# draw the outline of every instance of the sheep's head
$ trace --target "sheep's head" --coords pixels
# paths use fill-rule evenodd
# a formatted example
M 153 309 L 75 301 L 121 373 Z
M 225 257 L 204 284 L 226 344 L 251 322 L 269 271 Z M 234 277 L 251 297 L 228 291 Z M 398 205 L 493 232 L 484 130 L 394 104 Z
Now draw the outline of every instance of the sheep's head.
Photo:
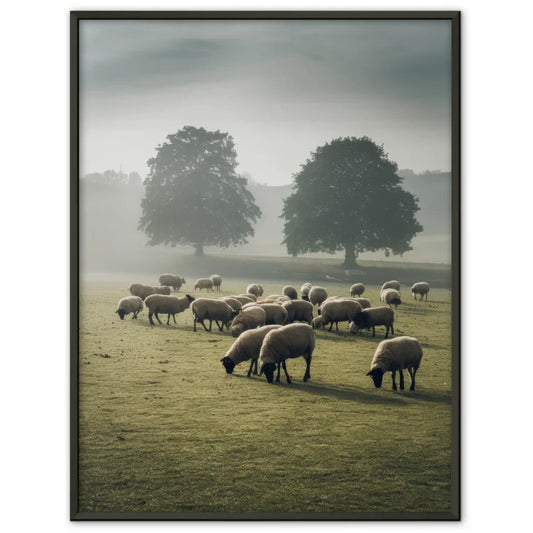
M 195 299 L 195 298 L 188 294 L 186 294 L 186 298 L 188 299 L 189 303 L 189 304 L 193 302 Z
M 126 311 L 123 309 L 118 309 L 116 312 L 119 316 L 121 320 L 124 320 L 124 316 L 126 315 Z
M 262 365 L 260 374 L 264 373 L 268 383 L 272 383 L 273 381 L 274 372 L 276 368 L 276 364 L 274 363 L 266 363 Z
M 382 384 L 383 376 L 384 373 L 382 369 L 378 368 L 374 368 L 365 375 L 370 376 L 373 380 L 374 384 L 376 388 L 380 388 Z
M 227 374 L 232 374 L 234 367 L 236 366 L 234 361 L 228 357 L 225 357 L 220 360 L 223 364 L 226 370 Z

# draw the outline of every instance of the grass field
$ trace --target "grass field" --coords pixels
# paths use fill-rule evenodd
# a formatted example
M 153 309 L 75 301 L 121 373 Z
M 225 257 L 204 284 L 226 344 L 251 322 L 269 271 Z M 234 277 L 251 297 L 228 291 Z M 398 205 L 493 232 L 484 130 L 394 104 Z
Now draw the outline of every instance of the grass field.
M 305 366 L 303 358 L 287 361 L 293 383 L 269 384 L 263 376 L 246 378 L 247 362 L 236 367 L 233 375 L 226 375 L 220 360 L 234 340 L 227 331 L 193 332 L 191 310 L 177 316 L 178 324 L 149 326 L 146 310 L 135 320 L 120 320 L 114 312 L 119 299 L 128 294 L 126 288 L 134 279 L 84 282 L 80 290 L 79 473 L 79 508 L 80 512 L 451 512 L 451 315 L 449 290 L 431 290 L 428 302 L 415 302 L 404 287 L 404 303 L 396 312 L 395 335 L 408 334 L 420 339 L 425 352 L 417 378 L 417 390 L 410 393 L 408 375 L 405 391 L 392 392 L 390 373 L 385 377 L 382 389 L 375 389 L 370 378 L 365 375 L 378 342 L 383 338 L 385 328 L 377 327 L 375 340 L 368 331 L 356 337 L 348 335 L 346 323 L 336 332 L 319 331 L 311 368 L 311 381 L 302 383 Z M 243 293 L 246 285 L 236 280 L 223 283 L 223 294 Z M 323 282 L 330 294 L 347 295 L 349 285 Z M 369 286 L 363 295 L 379 306 L 378 286 Z M 264 283 L 266 294 L 281 291 L 280 282 Z M 184 289 L 197 297 L 192 290 L 190 281 Z

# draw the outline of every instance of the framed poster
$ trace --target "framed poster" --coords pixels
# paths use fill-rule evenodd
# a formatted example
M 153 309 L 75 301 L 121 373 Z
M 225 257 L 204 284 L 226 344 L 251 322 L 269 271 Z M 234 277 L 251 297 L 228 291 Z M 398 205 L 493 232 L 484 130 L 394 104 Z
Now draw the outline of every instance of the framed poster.
M 71 222 L 72 328 L 71 349 L 71 520 L 169 519 L 374 520 L 458 520 L 460 516 L 459 451 L 460 145 L 460 13 L 454 12 L 150 12 L 71 12 Z

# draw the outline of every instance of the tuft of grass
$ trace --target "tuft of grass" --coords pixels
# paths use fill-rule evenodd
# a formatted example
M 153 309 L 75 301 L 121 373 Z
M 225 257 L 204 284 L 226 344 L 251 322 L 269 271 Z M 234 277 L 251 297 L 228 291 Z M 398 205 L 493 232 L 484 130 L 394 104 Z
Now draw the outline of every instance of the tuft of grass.
M 451 506 L 451 348 L 450 293 L 446 290 L 431 290 L 428 302 L 413 301 L 406 287 L 401 291 L 405 302 L 396 310 L 395 332 L 418 337 L 425 352 L 417 378 L 417 391 L 409 392 L 410 379 L 406 375 L 406 390 L 393 392 L 389 373 L 381 389 L 375 389 L 367 373 L 376 346 L 383 338 L 385 328 L 376 327 L 376 339 L 367 330 L 355 337 L 348 333 L 346 324 L 339 325 L 339 332 L 318 331 L 309 382 L 302 383 L 306 363 L 300 358 L 287 361 L 293 384 L 280 383 L 268 384 L 263 376 L 246 378 L 247 362 L 237 366 L 233 375 L 227 375 L 220 361 L 234 341 L 228 331 L 193 332 L 191 310 L 176 316 L 178 324 L 150 326 L 146 310 L 135 320 L 121 320 L 113 311 L 132 280 L 84 283 L 80 291 L 79 416 L 79 512 L 450 512 Z M 218 296 L 242 293 L 248 282 L 231 281 L 220 294 L 198 293 L 194 296 Z M 348 295 L 350 283 L 324 283 L 330 294 Z M 363 296 L 380 306 L 378 286 L 368 287 Z M 284 283 L 264 283 L 265 294 L 279 292 Z M 194 280 L 179 292 L 190 292 Z

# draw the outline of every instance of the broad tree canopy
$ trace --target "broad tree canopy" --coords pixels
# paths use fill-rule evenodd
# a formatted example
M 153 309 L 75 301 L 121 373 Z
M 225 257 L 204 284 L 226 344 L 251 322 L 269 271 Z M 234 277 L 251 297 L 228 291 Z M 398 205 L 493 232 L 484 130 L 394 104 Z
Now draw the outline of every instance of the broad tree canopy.
M 194 245 L 196 255 L 203 255 L 203 247 L 208 245 L 224 247 L 247 243 L 247 236 L 254 236 L 253 224 L 261 215 L 261 210 L 256 206 L 254 196 L 247 190 L 247 180 L 236 173 L 236 151 L 232 137 L 227 133 L 207 131 L 203 128 L 186 126 L 176 133 L 168 136 L 167 141 L 156 147 L 157 155 L 147 162 L 150 170 L 145 182 L 145 196 L 141 203 L 143 211 L 139 226 L 149 237 L 148 245 L 167 244 L 173 246 L 180 244 Z
M 323 251 L 331 253 L 345 249 L 344 267 L 356 267 L 356 258 L 364 251 L 385 250 L 385 254 L 401 254 L 412 249 L 410 243 L 413 237 L 423 229 L 414 216 L 418 210 L 417 199 L 401 187 L 402 179 L 397 174 L 397 164 L 389 160 L 383 148 L 367 137 L 358 138 L 348 137 L 335 139 L 316 149 L 294 177 L 293 194 L 285 200 L 282 216 L 286 221 L 284 228 L 284 242 L 290 255 Z

